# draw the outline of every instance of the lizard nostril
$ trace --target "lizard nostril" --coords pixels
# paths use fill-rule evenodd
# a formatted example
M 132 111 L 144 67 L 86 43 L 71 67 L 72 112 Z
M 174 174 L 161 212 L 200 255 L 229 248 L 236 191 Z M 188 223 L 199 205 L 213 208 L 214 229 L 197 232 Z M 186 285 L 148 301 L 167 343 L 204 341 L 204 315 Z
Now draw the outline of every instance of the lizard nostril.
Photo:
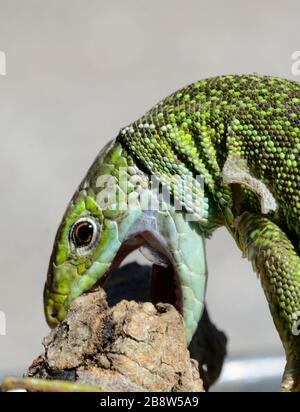
M 51 317 L 56 318 L 57 316 L 57 312 L 54 308 L 52 311 L 51 309 L 50 315 Z

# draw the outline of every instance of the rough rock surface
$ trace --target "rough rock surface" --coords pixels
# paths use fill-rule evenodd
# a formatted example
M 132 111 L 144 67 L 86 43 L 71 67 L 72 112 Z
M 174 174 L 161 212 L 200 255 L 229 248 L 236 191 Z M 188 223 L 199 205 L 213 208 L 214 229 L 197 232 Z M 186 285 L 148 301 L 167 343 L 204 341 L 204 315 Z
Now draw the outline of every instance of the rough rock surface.
M 73 302 L 64 321 L 44 339 L 45 353 L 34 361 L 28 372 L 27 376 L 31 376 L 54 379 L 75 380 L 84 383 L 96 385 L 108 391 L 203 391 L 203 386 L 199 374 L 196 361 L 190 359 L 189 352 L 185 346 L 183 320 L 179 313 L 169 304 L 138 303 L 134 301 L 121 301 L 111 308 L 107 306 L 105 293 L 102 289 L 82 295 Z
M 217 380 L 221 372 L 226 353 L 226 349 L 227 339 L 225 334 L 217 328 L 211 321 L 206 308 L 205 309 L 197 329 L 189 346 L 190 356 L 198 362 L 200 374 L 206 390 Z M 151 301 L 150 291 L 151 275 L 151 267 L 147 265 L 141 265 L 134 262 L 123 266 L 118 269 L 108 278 L 103 287 L 107 294 L 107 300 L 110 307 L 118 303 L 123 299 L 130 300 L 134 300 L 138 302 L 147 302 Z

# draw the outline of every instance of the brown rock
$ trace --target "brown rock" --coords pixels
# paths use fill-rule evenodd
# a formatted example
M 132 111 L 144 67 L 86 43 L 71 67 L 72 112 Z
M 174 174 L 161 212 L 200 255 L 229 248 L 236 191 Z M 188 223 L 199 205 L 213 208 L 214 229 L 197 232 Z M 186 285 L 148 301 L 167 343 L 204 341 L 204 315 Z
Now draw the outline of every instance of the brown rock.
M 164 304 L 138 303 L 134 301 L 121 301 L 111 308 L 107 306 L 105 293 L 102 289 L 78 297 L 72 304 L 66 318 L 44 339 L 45 353 L 34 361 L 28 372 L 27 376 L 32 376 L 45 378 L 70 380 L 98 386 L 108 391 L 203 391 L 202 381 L 199 376 L 197 362 L 190 359 L 189 352 L 185 346 L 183 321 L 181 316 L 172 305 Z

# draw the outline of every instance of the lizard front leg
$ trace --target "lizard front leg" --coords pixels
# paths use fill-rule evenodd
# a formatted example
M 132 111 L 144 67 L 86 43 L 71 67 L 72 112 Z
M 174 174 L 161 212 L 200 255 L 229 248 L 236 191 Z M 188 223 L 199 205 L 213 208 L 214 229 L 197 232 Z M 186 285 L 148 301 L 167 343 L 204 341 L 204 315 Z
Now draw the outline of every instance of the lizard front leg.
M 300 391 L 300 335 L 297 329 L 300 315 L 300 259 L 295 250 L 293 245 L 284 232 L 275 224 L 266 217 L 246 212 L 236 219 L 233 233 L 238 245 L 248 259 L 252 262 L 254 270 L 260 275 L 261 282 L 267 299 L 273 319 L 285 349 L 287 362 L 283 377 L 281 388 L 282 391 Z

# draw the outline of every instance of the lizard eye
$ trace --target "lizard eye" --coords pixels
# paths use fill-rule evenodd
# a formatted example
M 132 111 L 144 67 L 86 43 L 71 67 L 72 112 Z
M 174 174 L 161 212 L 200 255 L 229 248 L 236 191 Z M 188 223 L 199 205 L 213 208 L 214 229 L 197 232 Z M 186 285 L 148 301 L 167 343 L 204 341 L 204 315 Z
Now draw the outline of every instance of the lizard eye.
M 100 227 L 98 223 L 94 218 L 90 217 L 85 217 L 79 219 L 75 222 L 71 228 L 70 235 L 71 246 L 73 250 L 79 254 L 90 251 L 94 245 L 98 237 L 100 231 Z

